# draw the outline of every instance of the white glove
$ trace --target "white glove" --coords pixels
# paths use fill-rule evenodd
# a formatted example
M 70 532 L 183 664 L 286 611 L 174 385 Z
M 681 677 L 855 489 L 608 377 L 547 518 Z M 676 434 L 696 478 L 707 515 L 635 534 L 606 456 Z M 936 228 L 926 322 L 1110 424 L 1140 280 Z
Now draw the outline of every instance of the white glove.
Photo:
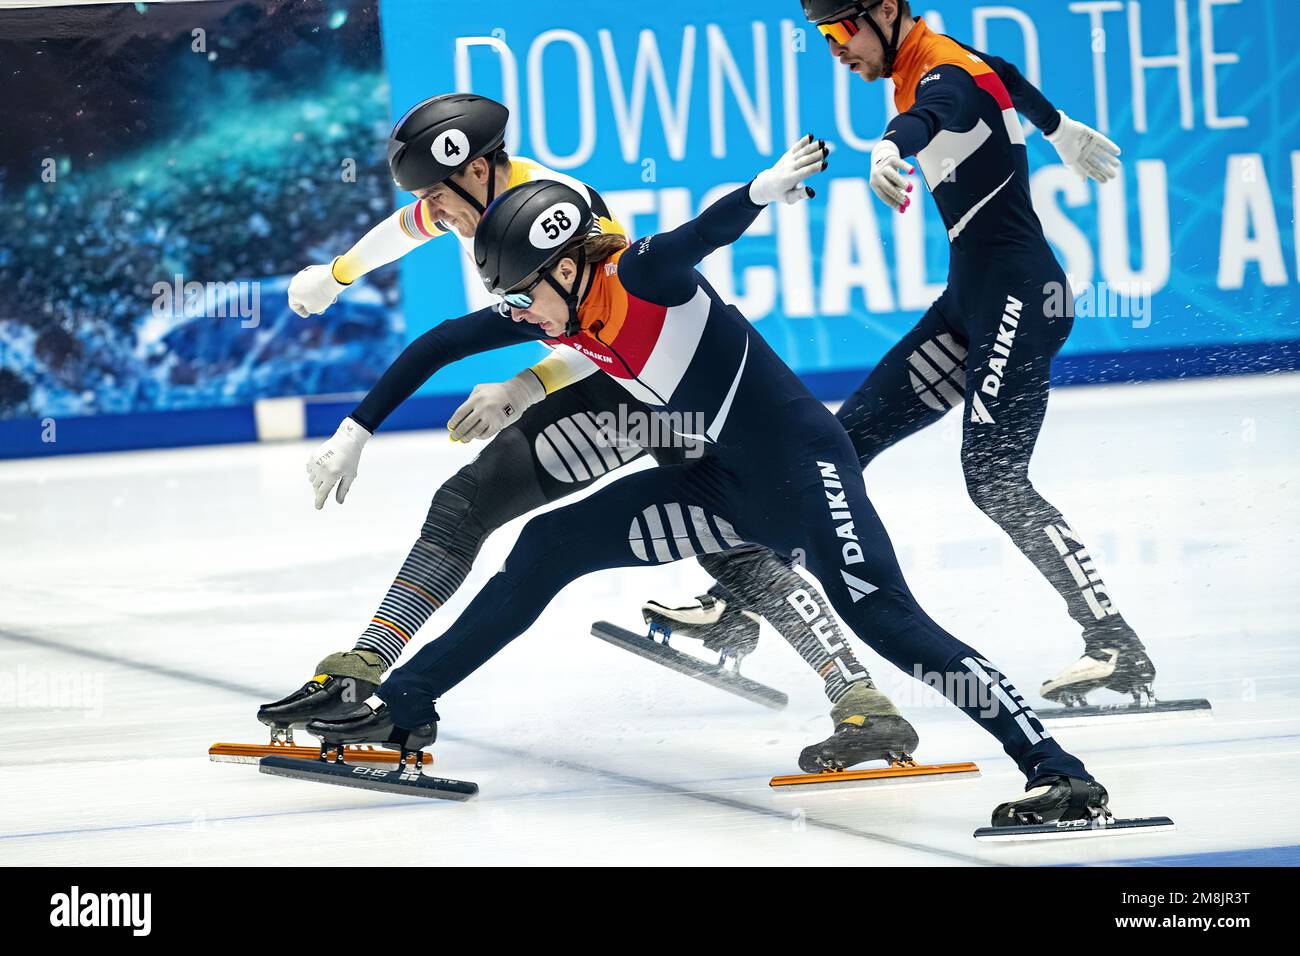
M 537 376 L 527 368 L 505 382 L 476 385 L 468 398 L 456 411 L 447 424 L 452 440 L 467 442 L 477 439 L 489 439 L 519 418 L 527 408 L 546 397 L 546 392 Z
M 882 201 L 899 212 L 905 212 L 911 201 L 910 194 L 914 185 L 904 177 L 913 173 L 915 169 L 901 158 L 897 145 L 890 139 L 881 139 L 872 150 L 870 184 L 871 188 Z
M 313 265 L 302 270 L 293 277 L 288 288 L 288 299 L 290 308 L 301 317 L 322 313 L 337 300 L 337 296 L 348 286 L 335 280 L 333 274 L 333 263 Z
M 1060 124 L 1055 132 L 1044 137 L 1053 145 L 1067 167 L 1080 176 L 1091 179 L 1104 184 L 1112 180 L 1119 172 L 1121 164 L 1118 158 L 1121 151 L 1117 145 L 1100 133 L 1083 124 L 1071 119 L 1062 110 L 1060 114 Z
M 831 146 L 823 141 L 813 139 L 812 134 L 807 134 L 793 146 L 770 168 L 759 173 L 749 186 L 749 198 L 754 204 L 762 206 L 778 200 L 788 204 L 793 204 L 816 195 L 814 190 L 801 184 L 810 176 L 827 168 Z
M 342 504 L 353 481 L 357 475 L 360 455 L 371 434 L 351 418 L 347 418 L 340 425 L 333 436 L 315 450 L 306 462 L 306 472 L 315 491 L 315 508 L 321 510 L 331 490 L 337 483 L 336 502 Z

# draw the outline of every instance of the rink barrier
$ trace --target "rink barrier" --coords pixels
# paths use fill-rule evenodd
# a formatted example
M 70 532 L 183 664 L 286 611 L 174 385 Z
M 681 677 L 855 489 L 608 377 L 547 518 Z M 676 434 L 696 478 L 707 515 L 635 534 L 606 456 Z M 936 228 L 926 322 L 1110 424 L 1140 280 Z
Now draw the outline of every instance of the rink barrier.
M 275 398 L 238 406 L 96 415 L 0 420 L 0 459 L 6 459 L 322 437 L 332 434 L 341 420 L 351 412 L 360 396 L 323 398 Z M 1063 356 L 1053 364 L 1053 386 L 1136 383 L 1162 380 L 1282 372 L 1300 369 L 1300 339 L 1270 342 Z M 442 428 L 465 397 L 465 393 L 446 395 L 414 395 L 384 422 L 383 431 Z M 843 400 L 860 385 L 869 368 L 806 372 L 800 376 L 817 398 L 827 402 Z

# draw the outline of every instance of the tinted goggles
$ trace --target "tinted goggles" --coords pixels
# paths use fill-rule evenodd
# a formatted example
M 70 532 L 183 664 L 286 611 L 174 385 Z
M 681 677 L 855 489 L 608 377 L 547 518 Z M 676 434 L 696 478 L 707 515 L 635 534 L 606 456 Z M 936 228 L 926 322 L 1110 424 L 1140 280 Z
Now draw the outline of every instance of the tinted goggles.
M 840 44 L 847 44 L 850 38 L 860 31 L 857 21 L 857 16 L 815 24 L 818 31 L 829 40 Z
M 525 288 L 503 294 L 501 298 L 508 306 L 518 309 L 529 309 L 535 301 L 534 291 L 545 277 L 544 271 Z

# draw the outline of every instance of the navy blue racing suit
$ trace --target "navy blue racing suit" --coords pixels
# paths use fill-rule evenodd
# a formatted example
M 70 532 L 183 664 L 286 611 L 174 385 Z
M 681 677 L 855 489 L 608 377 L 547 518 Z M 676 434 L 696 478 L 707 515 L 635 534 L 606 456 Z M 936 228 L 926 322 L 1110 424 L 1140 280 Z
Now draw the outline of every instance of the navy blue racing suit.
M 751 541 L 788 558 L 798 550 L 834 608 L 856 635 L 893 664 L 937 689 L 996 738 L 1030 781 L 1051 773 L 1090 779 L 1082 763 L 1053 740 L 1010 681 L 979 652 L 950 635 L 921 610 L 903 577 L 889 537 L 867 496 L 853 445 L 844 430 L 735 308 L 723 302 L 694 267 L 709 253 L 739 238 L 761 211 L 742 186 L 678 229 L 638 241 L 616 261 L 616 268 L 594 267 L 604 290 L 613 283 L 621 295 L 588 292 L 580 315 L 583 332 L 560 343 L 585 351 L 633 397 L 695 426 L 691 434 L 708 442 L 701 457 L 624 477 L 580 502 L 534 517 L 526 524 L 502 569 L 484 586 L 449 629 L 389 675 L 378 691 L 400 726 L 413 727 L 434 719 L 434 702 L 527 629 L 560 590 L 587 573 L 715 554 Z M 627 302 L 617 314 L 594 313 L 593 300 Z
M 914 155 L 951 238 L 951 254 L 947 288 L 913 328 L 891 349 L 838 412 L 864 466 L 890 445 L 961 407 L 964 417 L 961 463 L 971 501 L 997 523 L 1065 601 L 1069 614 L 1082 627 L 1086 649 L 1142 645 L 1109 597 L 1091 554 L 1061 513 L 1036 490 L 1029 477 L 1029 464 L 1047 408 L 1051 365 L 1073 326 L 1073 295 L 1066 276 L 1045 237 L 1031 200 L 1027 151 L 1016 107 L 1046 133 L 1056 130 L 1060 114 L 1010 64 L 931 32 L 920 19 L 901 49 L 894 69 L 899 112 L 886 131 L 904 157 Z

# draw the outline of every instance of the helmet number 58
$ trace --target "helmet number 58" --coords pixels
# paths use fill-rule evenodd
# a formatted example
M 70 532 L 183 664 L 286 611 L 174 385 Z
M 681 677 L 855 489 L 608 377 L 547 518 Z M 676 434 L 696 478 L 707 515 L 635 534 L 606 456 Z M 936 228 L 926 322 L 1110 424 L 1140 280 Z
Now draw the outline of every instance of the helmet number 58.
M 533 246 L 540 249 L 554 248 L 572 237 L 576 230 L 579 220 L 578 210 L 572 203 L 556 203 L 544 211 L 535 219 L 530 231 L 529 239 Z

